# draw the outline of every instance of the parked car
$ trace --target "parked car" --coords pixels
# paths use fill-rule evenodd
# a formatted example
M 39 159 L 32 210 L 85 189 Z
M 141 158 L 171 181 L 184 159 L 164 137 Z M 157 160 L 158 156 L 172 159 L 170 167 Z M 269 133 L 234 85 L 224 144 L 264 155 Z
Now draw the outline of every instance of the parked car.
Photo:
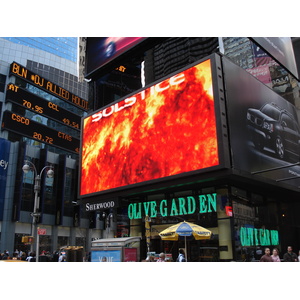
M 287 111 L 286 109 L 282 109 L 274 103 L 267 103 L 259 109 L 249 108 L 247 112 L 247 127 L 250 133 L 251 138 L 256 148 L 262 150 L 267 147 L 273 150 L 280 159 L 285 159 L 289 154 L 299 158 L 300 142 L 300 131 L 296 112 L 292 113 Z

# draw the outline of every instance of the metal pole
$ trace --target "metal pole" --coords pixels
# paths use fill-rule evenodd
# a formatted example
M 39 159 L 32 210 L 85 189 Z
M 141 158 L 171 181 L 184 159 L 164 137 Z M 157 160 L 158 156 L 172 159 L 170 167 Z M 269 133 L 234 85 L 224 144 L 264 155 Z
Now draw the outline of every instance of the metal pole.
M 33 217 L 32 226 L 32 236 L 34 236 L 36 249 L 36 262 L 38 262 L 39 258 L 39 237 L 38 233 L 37 220 L 40 215 L 39 210 L 39 193 L 41 189 L 41 177 L 43 172 L 46 168 L 50 168 L 50 169 L 47 173 L 48 178 L 49 177 L 53 177 L 54 173 L 52 166 L 45 166 L 41 171 L 39 175 L 38 176 L 37 171 L 35 165 L 31 162 L 27 160 L 26 159 L 24 167 L 22 168 L 25 174 L 26 173 L 30 170 L 29 163 L 33 168 L 35 177 L 34 192 L 35 196 L 34 201 L 34 209 L 32 214 L 30 215 Z M 35 245 L 31 244 L 31 252 L 32 252 L 34 248 L 33 246 Z
M 35 196 L 34 205 L 33 220 L 33 227 L 36 240 L 36 262 L 38 262 L 39 254 L 39 240 L 37 223 L 39 204 L 39 197 L 38 195 L 40 191 L 40 183 L 41 179 L 39 175 L 37 175 L 35 179 L 35 184 L 34 188 Z
M 36 262 L 40 261 L 39 260 L 39 237 L 38 230 L 39 232 L 39 227 L 37 227 L 36 238 Z
M 36 206 L 37 208 L 38 196 L 38 191 L 34 190 L 35 197 L 34 200 L 34 207 L 32 217 L 33 217 L 32 222 L 32 235 L 36 240 L 36 235 L 35 237 L 36 231 L 35 229 L 36 225 L 36 217 L 35 215 L 37 211 L 37 210 Z M 35 245 L 31 244 L 31 251 L 32 253 L 34 248 L 33 246 Z
M 185 255 L 186 263 L 188 261 L 187 258 L 187 248 L 186 239 L 186 235 L 185 237 Z

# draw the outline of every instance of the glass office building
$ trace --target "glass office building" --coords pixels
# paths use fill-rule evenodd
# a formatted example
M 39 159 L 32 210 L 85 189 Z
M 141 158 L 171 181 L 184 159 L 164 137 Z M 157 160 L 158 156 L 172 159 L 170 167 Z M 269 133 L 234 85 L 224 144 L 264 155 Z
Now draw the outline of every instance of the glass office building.
M 0 169 L 1 186 L 0 199 L 0 253 L 7 249 L 12 254 L 16 249 L 26 251 L 31 250 L 32 246 L 22 242 L 22 237 L 36 235 L 32 228 L 34 205 L 34 187 L 35 183 L 33 170 L 26 175 L 22 172 L 22 168 L 26 160 L 35 165 L 36 173 L 40 174 L 43 167 L 51 165 L 54 170 L 54 178 L 50 179 L 45 176 L 47 172 L 42 173 L 39 207 L 40 216 L 38 225 L 46 230 L 46 234 L 40 237 L 40 252 L 44 250 L 50 253 L 66 245 L 86 246 L 86 240 L 91 238 L 92 234 L 89 230 L 89 220 L 82 215 L 76 203 L 77 168 L 79 156 L 77 150 L 79 146 L 80 132 L 80 118 L 85 114 L 86 108 L 76 104 L 75 100 L 87 103 L 88 93 L 87 81 L 79 82 L 77 60 L 78 38 L 46 37 L 2 37 L 0 41 L 0 119 L 2 127 L 0 133 L 0 161 L 6 161 L 5 167 Z M 18 116 L 19 120 L 26 120 L 27 125 L 18 128 L 21 122 L 8 125 L 12 121 L 13 116 Z M 24 73 L 17 72 L 22 69 Z M 32 132 L 28 130 L 32 126 Z
M 41 50 L 48 52 L 63 58 L 67 59 L 76 63 L 77 61 L 77 51 L 78 37 L 7 37 L 3 39 L 5 39 L 17 44 L 22 45 Z

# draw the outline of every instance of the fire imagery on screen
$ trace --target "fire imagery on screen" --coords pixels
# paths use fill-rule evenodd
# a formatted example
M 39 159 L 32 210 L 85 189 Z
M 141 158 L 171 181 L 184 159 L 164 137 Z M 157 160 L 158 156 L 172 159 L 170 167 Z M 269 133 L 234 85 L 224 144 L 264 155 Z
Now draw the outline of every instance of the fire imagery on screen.
M 100 110 L 85 118 L 83 122 L 80 197 L 86 195 L 125 186 L 219 165 L 216 118 L 215 113 L 211 65 L 211 61 L 207 60 L 203 62 L 145 89 L 138 93 Z

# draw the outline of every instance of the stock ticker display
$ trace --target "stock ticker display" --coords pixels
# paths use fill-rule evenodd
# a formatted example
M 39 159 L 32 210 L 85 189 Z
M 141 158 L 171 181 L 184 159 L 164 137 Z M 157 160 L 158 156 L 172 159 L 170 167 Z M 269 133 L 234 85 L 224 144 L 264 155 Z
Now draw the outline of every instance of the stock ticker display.
M 7 86 L 6 97 L 5 101 L 12 103 L 23 109 L 23 110 L 12 111 L 4 111 L 1 129 L 23 135 L 36 141 L 36 143 L 40 142 L 59 147 L 60 148 L 78 154 L 80 145 L 79 135 L 81 127 L 81 117 L 78 115 L 63 107 L 63 104 L 59 104 L 54 100 L 47 100 L 21 87 L 9 82 Z M 86 111 L 89 103 L 85 100 L 60 87 L 48 80 L 36 74 L 17 63 L 13 62 L 10 67 L 10 75 L 12 75 L 25 80 L 25 81 L 38 88 L 78 108 L 82 111 Z M 59 124 L 54 126 L 53 124 Z

